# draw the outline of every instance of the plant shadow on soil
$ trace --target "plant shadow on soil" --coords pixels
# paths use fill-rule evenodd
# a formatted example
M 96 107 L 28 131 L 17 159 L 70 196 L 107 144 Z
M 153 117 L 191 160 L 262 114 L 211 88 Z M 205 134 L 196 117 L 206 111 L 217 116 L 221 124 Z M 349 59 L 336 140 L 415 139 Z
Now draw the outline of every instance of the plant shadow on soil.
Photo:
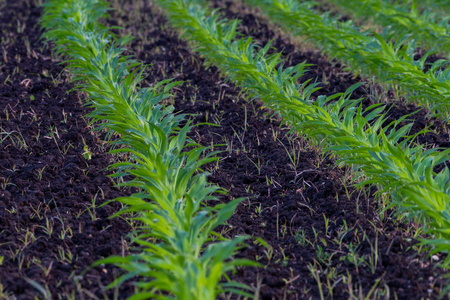
M 136 38 L 129 47 L 129 54 L 151 65 L 145 85 L 169 78 L 186 81 L 174 90 L 173 102 L 177 111 L 190 114 L 195 123 L 210 122 L 220 126 L 197 126 L 190 136 L 199 143 L 222 151 L 218 164 L 210 164 L 205 171 L 211 172 L 210 181 L 230 191 L 219 199 L 225 202 L 236 197 L 247 197 L 226 225 L 219 228 L 222 234 L 229 237 L 245 234 L 263 238 L 270 246 L 264 247 L 252 240 L 237 256 L 258 260 L 264 268 L 239 268 L 230 279 L 253 286 L 261 299 L 316 299 L 320 297 L 319 285 L 327 298 L 342 299 L 367 295 L 374 285 L 379 298 L 397 295 L 399 299 L 436 298 L 446 282 L 442 277 L 445 273 L 425 253 L 417 254 L 417 241 L 411 238 L 417 228 L 414 223 L 407 224 L 394 220 L 392 211 L 386 211 L 382 220 L 377 213 L 381 206 L 374 200 L 373 189 L 358 191 L 348 185 L 349 169 L 336 167 L 334 160 L 309 145 L 301 138 L 289 136 L 285 127 L 256 101 L 247 102 L 240 91 L 222 78 L 215 67 L 205 68 L 203 59 L 193 53 L 167 24 L 159 9 L 147 1 L 115 1 L 108 24 L 124 27 L 118 34 L 132 33 Z M 38 39 L 41 33 L 37 24 L 41 11 L 26 1 L 8 2 L 2 12 L 1 24 L 8 32 L 9 42 L 1 42 L 7 53 L 0 70 L 0 99 L 1 132 L 21 132 L 0 143 L 0 204 L 1 208 L 0 229 L 1 237 L 0 256 L 4 257 L 0 275 L 4 290 L 21 299 L 33 299 L 37 292 L 24 278 L 28 278 L 48 287 L 53 296 L 85 290 L 104 300 L 102 288 L 112 281 L 120 272 L 111 266 L 93 269 L 76 285 L 73 278 L 94 261 L 109 255 L 127 253 L 129 246 L 124 238 L 131 228 L 124 220 L 106 218 L 121 207 L 114 203 L 97 210 L 94 218 L 86 211 L 96 194 L 98 203 L 128 193 L 114 188 L 104 169 L 113 161 L 105 152 L 96 135 L 91 134 L 82 117 L 89 111 L 81 107 L 76 92 L 66 94 L 72 87 L 49 52 Z M 322 77 L 322 71 L 330 75 L 321 92 L 327 94 L 342 91 L 358 81 L 325 59 L 316 53 L 300 53 L 287 41 L 279 36 L 272 45 L 282 50 L 292 64 L 306 60 L 317 65 L 303 79 Z M 245 16 L 242 26 L 263 43 L 276 36 L 270 29 L 250 13 Z M 415 115 L 415 127 L 418 131 L 430 122 L 419 113 Z M 133 293 L 133 288 L 129 282 L 118 291 L 120 300 Z M 441 135 L 419 142 L 447 146 Z M 54 232 L 51 236 L 44 230 L 47 218 L 53 224 Z M 89 161 L 83 156 L 85 144 L 94 155 Z M 16 18 L 25 24 L 23 32 L 17 33 Z M 398 107 L 396 118 L 405 113 L 404 107 Z M 361 89 L 354 97 L 367 95 Z M 31 51 L 27 51 L 25 39 L 28 39 Z M 66 238 L 60 238 L 61 232 L 66 232 Z M 27 146 L 21 146 L 19 136 Z

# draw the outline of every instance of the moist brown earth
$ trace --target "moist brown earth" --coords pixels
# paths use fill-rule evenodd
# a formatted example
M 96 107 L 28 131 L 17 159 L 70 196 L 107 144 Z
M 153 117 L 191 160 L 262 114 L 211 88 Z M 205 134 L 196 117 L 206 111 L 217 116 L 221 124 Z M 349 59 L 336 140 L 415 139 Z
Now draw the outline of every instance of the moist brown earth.
M 211 181 L 229 190 L 229 198 L 246 196 L 250 197 L 238 209 L 223 232 L 230 236 L 238 234 L 248 234 L 262 238 L 270 244 L 272 250 L 268 250 L 250 241 L 251 247 L 244 251 L 240 256 L 258 260 L 266 266 L 261 269 L 242 268 L 231 278 L 260 289 L 260 297 L 270 299 L 319 297 L 318 285 L 308 269 L 308 263 L 314 264 L 315 259 L 324 270 L 320 275 L 323 282 L 334 273 L 335 286 L 333 292 L 334 298 L 349 298 L 348 281 L 353 280 L 353 293 L 358 294 L 358 288 L 365 296 L 380 278 L 378 288 L 386 284 L 384 291 L 402 298 L 436 297 L 429 281 L 438 277 L 425 275 L 424 268 L 437 272 L 423 255 L 418 256 L 414 250 L 416 241 L 408 241 L 411 233 L 407 229 L 416 224 L 395 223 L 392 211 L 387 211 L 382 221 L 378 215 L 379 203 L 374 201 L 371 190 L 358 191 L 342 184 L 342 178 L 347 178 L 346 170 L 335 167 L 334 162 L 300 139 L 289 140 L 286 135 L 287 130 L 256 102 L 248 102 L 240 96 L 240 92 L 218 75 L 215 67 L 205 68 L 201 66 L 202 58 L 194 55 L 186 43 L 179 40 L 176 33 L 168 27 L 158 8 L 139 2 L 128 1 L 119 6 L 109 24 L 122 26 L 126 29 L 120 34 L 140 32 L 140 37 L 131 44 L 130 53 L 147 63 L 154 63 L 148 79 L 150 84 L 168 78 L 187 81 L 177 90 L 174 103 L 177 110 L 192 114 L 195 122 L 212 122 L 221 127 L 198 127 L 191 136 L 203 145 L 227 144 L 216 148 L 225 150 L 219 164 L 208 169 L 212 174 Z M 327 81 L 333 86 L 324 85 L 327 94 L 344 91 L 351 85 L 357 82 L 348 75 L 342 79 L 343 70 L 316 53 L 300 53 L 291 45 L 285 57 L 299 57 L 297 63 L 306 59 L 319 65 L 307 79 L 324 75 L 316 69 L 331 73 Z M 354 248 L 367 262 L 377 240 L 379 260 L 373 270 L 362 264 L 357 268 L 348 261 L 349 246 Z M 254 22 L 257 26 L 248 26 L 246 34 L 251 32 L 258 39 L 267 34 L 267 40 L 275 38 L 266 24 L 259 20 Z M 278 37 L 279 49 L 286 49 L 289 42 Z M 289 158 L 286 149 L 292 154 L 292 148 L 298 155 L 298 160 L 293 162 Z M 415 127 L 418 131 L 424 128 L 417 121 Z M 331 225 L 325 229 L 324 215 Z M 362 89 L 356 97 L 367 96 Z M 429 119 L 416 118 L 427 125 Z M 319 235 L 316 242 L 313 227 Z M 439 139 L 444 144 L 444 136 Z M 323 286 L 325 295 L 329 294 Z
M 84 117 L 89 111 L 82 106 L 81 95 L 76 92 L 69 92 L 73 87 L 59 62 L 54 60 L 48 46 L 39 40 L 42 32 L 37 23 L 42 11 L 28 1 L 7 1 L 0 9 L 0 26 L 2 30 L 0 72 L 0 271 L 0 299 L 43 299 L 44 295 L 29 283 L 33 280 L 47 292 L 46 299 L 68 298 L 72 294 L 89 298 L 105 299 L 119 293 L 124 297 L 133 293 L 133 287 L 128 283 L 117 291 L 104 291 L 104 287 L 118 277 L 119 269 L 109 266 L 95 268 L 80 277 L 83 270 L 99 259 L 127 251 L 128 243 L 125 238 L 132 228 L 122 219 L 109 220 L 109 216 L 121 209 L 119 203 L 112 203 L 99 208 L 105 201 L 129 194 L 116 188 L 106 169 L 112 163 L 112 156 L 106 153 L 105 146 L 96 134 L 92 133 Z M 92 153 L 92 158 L 84 158 L 88 151 Z
M 285 67 L 294 66 L 305 61 L 312 65 L 309 71 L 301 78 L 302 82 L 309 80 L 321 82 L 321 89 L 312 95 L 324 95 L 329 96 L 341 92 L 345 92 L 350 86 L 362 82 L 366 82 L 352 94 L 354 99 L 363 98 L 363 107 L 368 107 L 378 101 L 386 102 L 387 124 L 405 115 L 410 115 L 407 121 L 400 123 L 399 126 L 403 126 L 410 122 L 414 123 L 409 134 L 415 134 L 426 128 L 431 132 L 418 136 L 417 143 L 424 145 L 429 148 L 441 147 L 446 148 L 450 147 L 450 133 L 445 123 L 438 119 L 428 116 L 426 110 L 402 98 L 402 102 L 395 99 L 393 90 L 386 91 L 379 85 L 368 82 L 345 69 L 341 63 L 322 54 L 318 51 L 308 50 L 309 46 L 302 51 L 296 49 L 298 42 L 292 41 L 288 35 L 283 33 L 275 26 L 268 24 L 267 18 L 263 17 L 258 9 L 250 8 L 238 1 L 222 0 L 213 0 L 209 2 L 212 8 L 221 8 L 224 16 L 230 19 L 241 19 L 240 30 L 244 35 L 253 37 L 259 45 L 264 45 L 270 42 L 273 47 L 270 53 L 281 51 L 285 62 Z M 432 55 L 427 58 L 427 63 L 431 64 L 442 57 Z M 422 54 L 422 49 L 418 49 L 418 56 Z M 377 92 L 381 99 L 375 100 Z
M 227 237 L 243 234 L 254 236 L 237 256 L 259 261 L 263 266 L 259 268 L 239 268 L 231 279 L 252 286 L 260 299 L 320 299 L 320 286 L 325 297 L 344 299 L 366 295 L 375 286 L 370 298 L 387 298 L 396 296 L 400 299 L 436 298 L 448 282 L 442 277 L 447 273 L 436 267 L 435 259 L 442 261 L 444 256 L 429 257 L 425 251 L 418 254 L 418 243 L 413 237 L 419 228 L 417 224 L 399 220 L 391 209 L 379 214 L 385 204 L 374 196 L 375 189 L 357 190 L 349 185 L 350 169 L 336 167 L 335 161 L 299 137 L 288 135 L 285 127 L 256 101 L 250 102 L 243 97 L 242 92 L 224 79 L 215 67 L 205 67 L 204 62 L 168 25 L 160 10 L 148 1 L 130 0 L 116 3 L 107 24 L 125 27 L 118 34 L 132 33 L 136 38 L 129 47 L 129 54 L 151 65 L 144 86 L 169 78 L 186 81 L 173 90 L 175 110 L 190 114 L 194 123 L 209 122 L 219 126 L 197 126 L 190 136 L 199 143 L 222 151 L 218 164 L 208 166 L 211 181 L 228 190 L 229 194 L 220 197 L 225 202 L 236 197 L 247 197 L 225 227 L 219 229 Z M 122 219 L 107 219 L 121 207 L 114 203 L 95 210 L 95 216 L 88 211 L 94 197 L 97 205 L 128 192 L 115 189 L 105 170 L 112 161 L 99 137 L 91 132 L 83 117 L 88 111 L 79 104 L 84 95 L 75 92 L 67 93 L 72 87 L 62 69 L 52 57 L 47 45 L 38 40 L 41 33 L 37 24 L 41 11 L 31 3 L 23 1 L 8 2 L 1 11 L 0 26 L 7 34 L 1 45 L 7 52 L 1 59 L 0 86 L 0 110 L 2 132 L 18 132 L 0 143 L 1 217 L 0 229 L 2 240 L 0 255 L 4 257 L 0 272 L 2 289 L 19 299 L 32 299 L 39 293 L 24 278 L 33 280 L 48 288 L 53 296 L 74 293 L 77 297 L 94 298 L 89 292 L 104 300 L 102 288 L 118 276 L 119 271 L 109 266 L 95 269 L 77 278 L 85 268 L 95 261 L 109 255 L 127 253 L 129 244 L 126 236 L 132 228 Z M 325 73 L 328 82 L 322 89 L 325 94 L 344 91 L 357 80 L 316 52 L 301 53 L 288 40 L 280 36 L 273 44 L 287 56 L 292 64 L 306 60 L 317 65 L 306 76 L 322 79 Z M 269 27 L 263 23 L 256 24 L 248 27 L 262 43 L 275 36 Z M 134 291 L 128 282 L 120 290 L 106 292 L 110 298 L 115 291 L 122 300 Z M 414 115 L 416 130 L 420 130 L 431 121 Z M 44 229 L 48 218 L 54 229 L 51 237 Z M 18 33 L 15 19 L 26 26 Z M 255 240 L 261 237 L 270 246 L 264 247 Z M 85 145 L 92 153 L 92 159 L 86 159 Z M 439 134 L 436 143 L 445 145 Z M 367 95 L 360 89 L 355 97 Z M 31 52 L 23 43 L 28 38 Z M 398 116 L 406 112 L 399 108 Z

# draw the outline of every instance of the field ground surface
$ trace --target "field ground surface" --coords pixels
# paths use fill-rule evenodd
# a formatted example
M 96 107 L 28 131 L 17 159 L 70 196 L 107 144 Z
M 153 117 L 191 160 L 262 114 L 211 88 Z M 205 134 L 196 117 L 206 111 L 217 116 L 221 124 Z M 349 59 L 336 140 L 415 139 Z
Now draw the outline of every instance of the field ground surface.
M 337 299 L 391 298 L 406 299 L 436 299 L 448 284 L 445 271 L 435 265 L 446 258 L 440 254 L 431 256 L 425 251 L 418 252 L 418 241 L 414 238 L 419 226 L 396 218 L 393 210 L 381 212 L 384 204 L 374 197 L 375 189 L 357 190 L 350 185 L 350 169 L 337 167 L 334 160 L 301 138 L 288 133 L 288 129 L 257 101 L 248 102 L 243 92 L 224 79 L 215 67 L 207 66 L 168 24 L 161 9 L 150 1 L 127 0 L 110 2 L 114 9 L 105 24 L 122 26 L 119 35 L 131 33 L 135 38 L 128 47 L 129 54 L 149 65 L 143 87 L 173 77 L 185 82 L 174 89 L 172 101 L 177 111 L 190 114 L 194 124 L 209 122 L 217 126 L 200 125 L 194 128 L 190 136 L 200 144 L 222 151 L 218 162 L 207 166 L 210 181 L 229 191 L 219 199 L 224 202 L 239 197 L 247 197 L 220 232 L 227 237 L 244 234 L 254 237 L 238 255 L 262 263 L 262 268 L 239 268 L 230 278 L 253 287 L 259 299 L 317 299 L 321 297 Z M 110 299 L 123 299 L 133 293 L 132 282 L 127 282 L 117 290 L 104 290 L 120 273 L 119 269 L 109 266 L 95 268 L 82 275 L 83 270 L 97 260 L 112 255 L 126 255 L 133 247 L 127 237 L 133 227 L 126 218 L 107 218 L 122 208 L 117 202 L 97 207 L 106 201 L 131 192 L 116 188 L 106 169 L 113 161 L 101 133 L 89 131 L 93 128 L 84 117 L 89 111 L 82 106 L 84 94 L 68 91 L 73 88 L 66 72 L 39 37 L 43 34 L 37 22 L 42 11 L 32 1 L 2 1 L 0 5 L 0 27 L 2 31 L 0 66 L 0 189 L 0 298 L 23 299 L 45 298 Z M 305 61 L 313 65 L 303 78 L 321 81 L 321 89 L 315 95 L 342 92 L 361 80 L 316 51 L 307 50 L 277 31 L 255 12 L 230 1 L 214 0 L 210 5 L 223 8 L 226 17 L 242 19 L 241 28 L 244 34 L 252 36 L 263 45 L 273 39 L 273 47 L 282 52 L 288 66 Z M 422 110 L 409 118 L 415 122 L 411 134 L 429 126 L 430 132 L 418 138 L 418 142 L 429 147 L 449 147 L 449 137 L 446 127 L 437 120 L 428 118 Z M 416 111 L 416 107 L 396 102 L 389 107 L 389 121 Z M 355 92 L 354 98 L 365 97 L 363 105 L 370 105 L 378 86 L 365 84 Z M 255 239 L 262 238 L 268 245 L 264 246 Z
M 107 219 L 121 207 L 116 203 L 96 208 L 107 200 L 127 194 L 116 188 L 106 169 L 112 161 L 99 137 L 89 132 L 91 128 L 84 117 L 89 111 L 82 106 L 81 96 L 74 92 L 68 93 L 74 86 L 69 83 L 61 65 L 53 59 L 48 47 L 39 40 L 42 32 L 37 22 L 42 12 L 29 1 L 9 1 L 1 7 L 0 27 L 2 31 L 2 51 L 0 95 L 0 126 L 1 130 L 0 159 L 0 257 L 1 299 L 32 299 L 45 297 L 26 280 L 35 280 L 57 300 L 58 295 L 67 298 L 73 293 L 79 296 L 82 292 L 89 298 L 96 297 L 103 299 L 108 295 L 112 298 L 114 290 L 104 294 L 103 288 L 117 277 L 117 269 L 110 266 L 94 269 L 82 277 L 77 277 L 83 270 L 101 257 L 122 253 L 127 245 L 124 239 L 131 227 L 122 219 Z M 130 286 L 125 285 L 120 292 L 123 297 L 131 294 Z M 90 151 L 93 158 L 85 159 Z

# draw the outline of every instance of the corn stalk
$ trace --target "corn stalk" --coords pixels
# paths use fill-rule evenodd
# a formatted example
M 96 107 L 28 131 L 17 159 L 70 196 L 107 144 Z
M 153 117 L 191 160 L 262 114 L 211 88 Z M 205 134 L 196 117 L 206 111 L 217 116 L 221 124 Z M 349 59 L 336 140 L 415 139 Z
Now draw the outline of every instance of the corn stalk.
M 256 265 L 248 260 L 231 259 L 245 237 L 228 240 L 213 231 L 218 226 L 223 224 L 232 214 L 241 199 L 237 199 L 225 204 L 206 206 L 207 202 L 217 201 L 214 194 L 219 188 L 206 182 L 208 173 L 201 172 L 200 166 L 218 159 L 211 154 L 201 157 L 205 149 L 186 136 L 192 126 L 189 121 L 185 122 L 184 115 L 173 113 L 173 106 L 164 106 L 161 101 L 170 96 L 168 92 L 178 82 L 162 81 L 153 87 L 139 88 L 145 67 L 139 62 L 123 55 L 125 45 L 131 37 L 118 38 L 98 22 L 99 18 L 107 16 L 107 2 L 99 0 L 52 0 L 45 3 L 41 24 L 46 30 L 44 37 L 55 44 L 56 53 L 64 57 L 64 62 L 78 84 L 77 88 L 89 94 L 89 106 L 95 109 L 89 114 L 93 122 L 100 121 L 99 129 L 105 129 L 111 134 L 118 134 L 121 138 L 111 143 L 116 147 L 111 152 L 117 154 L 128 154 L 130 160 L 113 164 L 111 168 L 117 170 L 114 176 L 125 180 L 121 185 L 137 188 L 139 192 L 127 197 L 114 199 L 126 206 L 114 216 L 132 215 L 141 225 L 131 241 L 138 245 L 138 253 L 123 257 L 115 256 L 98 261 L 96 265 L 107 263 L 116 264 L 127 272 L 109 286 L 119 285 L 126 280 L 139 276 L 135 283 L 139 292 L 129 299 L 157 298 L 162 299 L 214 299 L 225 290 L 247 295 L 241 288 L 246 286 L 231 282 L 223 282 L 227 272 L 233 271 L 236 265 Z
M 446 167 L 438 173 L 433 171 L 434 167 L 449 160 L 450 149 L 440 152 L 435 149 L 424 151 L 421 146 L 412 146 L 413 136 L 405 136 L 412 125 L 407 125 L 397 129 L 396 127 L 406 116 L 384 127 L 385 115 L 379 115 L 385 108 L 380 105 L 375 105 L 363 110 L 359 100 L 350 100 L 350 94 L 358 86 L 353 86 L 345 93 L 327 97 L 321 95 L 315 102 L 311 98 L 311 93 L 317 90 L 316 85 L 308 82 L 297 84 L 298 80 L 306 70 L 307 65 L 303 63 L 293 67 L 283 68 L 279 53 L 267 55 L 270 45 L 258 49 L 251 38 L 238 38 L 236 29 L 239 21 L 221 18 L 217 12 L 205 8 L 206 4 L 200 0 L 158 0 L 174 27 L 178 28 L 184 38 L 190 41 L 197 51 L 207 58 L 208 62 L 218 66 L 231 82 L 240 84 L 251 97 L 260 99 L 271 109 L 280 115 L 287 124 L 295 131 L 305 135 L 317 143 L 324 144 L 340 159 L 338 163 L 346 163 L 362 171 L 365 175 L 358 184 L 361 186 L 375 184 L 381 187 L 381 192 L 391 196 L 393 205 L 397 205 L 400 211 L 410 216 L 421 217 L 424 224 L 437 238 L 424 241 L 435 246 L 436 251 L 448 252 L 450 248 L 450 192 L 449 171 Z M 450 258 L 445 263 L 450 264 Z
M 378 82 L 399 86 L 408 101 L 414 102 L 427 108 L 431 114 L 437 117 L 441 117 L 448 122 L 450 118 L 450 62 L 446 60 L 439 60 L 432 64 L 428 71 L 424 72 L 426 58 L 431 52 L 426 54 L 418 60 L 414 60 L 415 48 L 414 42 L 407 42 L 408 35 L 398 36 L 391 33 L 388 27 L 381 35 L 374 32 L 363 32 L 359 30 L 350 22 L 340 22 L 326 15 L 320 16 L 311 10 L 308 3 L 304 4 L 300 3 L 296 0 L 245 0 L 250 4 L 260 7 L 264 14 L 268 15 L 270 19 L 294 35 L 305 37 L 327 52 L 331 56 L 346 63 L 355 72 L 359 72 L 368 77 L 375 77 Z M 388 41 L 395 39 L 396 43 Z

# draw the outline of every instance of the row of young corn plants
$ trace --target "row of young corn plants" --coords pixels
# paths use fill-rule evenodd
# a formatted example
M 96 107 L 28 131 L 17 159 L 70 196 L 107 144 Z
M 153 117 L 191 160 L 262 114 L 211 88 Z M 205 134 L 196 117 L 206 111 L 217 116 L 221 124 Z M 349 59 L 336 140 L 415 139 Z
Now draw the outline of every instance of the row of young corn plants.
M 123 257 L 109 257 L 95 264 L 114 263 L 127 272 L 110 285 L 119 285 L 124 281 L 138 276 L 136 284 L 137 292 L 131 299 L 163 298 L 172 299 L 215 299 L 217 295 L 227 291 L 246 294 L 241 289 L 243 285 L 226 280 L 226 273 L 233 270 L 237 265 L 253 264 L 247 260 L 232 259 L 233 254 L 240 246 L 245 237 L 237 237 L 229 241 L 213 231 L 218 226 L 223 224 L 233 213 L 241 199 L 237 199 L 226 204 L 206 205 L 218 199 L 213 195 L 220 188 L 207 183 L 207 174 L 201 170 L 201 166 L 215 160 L 214 154 L 204 155 L 205 148 L 193 142 L 187 135 L 192 126 L 184 115 L 173 113 L 173 106 L 165 106 L 162 101 L 171 95 L 167 94 L 178 82 L 163 81 L 152 87 L 140 88 L 145 67 L 139 62 L 123 54 L 125 45 L 131 38 L 118 38 L 98 22 L 99 18 L 107 16 L 107 2 L 100 0 L 52 0 L 45 3 L 41 24 L 46 29 L 45 38 L 55 45 L 56 53 L 64 58 L 64 62 L 78 84 L 77 88 L 89 95 L 88 105 L 94 109 L 90 114 L 93 122 L 99 122 L 97 129 L 106 130 L 110 136 L 114 135 L 121 137 L 111 142 L 115 148 L 111 152 L 120 156 L 122 161 L 110 166 L 118 171 L 113 175 L 123 180 L 120 186 L 133 187 L 138 191 L 130 196 L 112 200 L 124 204 L 124 208 L 114 216 L 131 217 L 140 225 L 131 238 L 136 247 L 136 253 Z
M 438 173 L 433 172 L 434 167 L 449 160 L 450 149 L 440 152 L 436 149 L 424 151 L 421 146 L 413 146 L 411 142 L 414 137 L 405 136 L 411 125 L 395 128 L 405 117 L 384 127 L 385 115 L 380 114 L 384 107 L 378 104 L 363 110 L 359 100 L 350 100 L 351 92 L 358 86 L 353 86 L 345 93 L 327 97 L 321 95 L 314 102 L 310 95 L 318 89 L 316 84 L 296 83 L 309 66 L 304 63 L 284 69 L 279 54 L 267 55 L 270 45 L 259 49 L 251 38 L 239 38 L 237 31 L 238 21 L 221 18 L 217 12 L 206 8 L 207 4 L 201 0 L 158 0 L 157 3 L 162 6 L 173 26 L 179 29 L 183 37 L 191 42 L 197 51 L 207 58 L 210 63 L 218 66 L 228 79 L 244 88 L 250 97 L 262 99 L 265 105 L 281 116 L 293 131 L 306 135 L 314 142 L 325 147 L 338 157 L 339 164 L 348 164 L 365 175 L 357 184 L 361 186 L 377 184 L 385 195 L 391 195 L 393 205 L 397 205 L 406 216 L 420 218 L 427 230 L 435 235 L 435 239 L 430 239 L 424 242 L 435 246 L 435 251 L 450 252 L 450 192 L 449 169 L 445 168 Z M 450 267 L 450 258 L 445 264 Z
M 395 3 L 385 0 L 353 0 L 349 1 L 339 0 L 328 0 L 327 2 L 334 4 L 342 11 L 355 18 L 361 18 L 365 21 L 370 21 L 382 27 L 389 27 L 389 31 L 399 37 L 407 35 L 416 41 L 416 45 L 428 50 L 432 50 L 445 55 L 450 55 L 450 33 L 449 16 L 442 17 L 436 13 L 431 12 L 430 10 L 420 11 L 414 3 Z
M 261 8 L 264 14 L 268 15 L 270 19 L 294 35 L 306 38 L 314 43 L 334 58 L 342 61 L 351 68 L 351 70 L 370 78 L 374 76 L 379 83 L 385 83 L 395 87 L 399 87 L 408 101 L 412 101 L 427 108 L 432 115 L 440 116 L 447 121 L 450 119 L 450 65 L 448 60 L 438 60 L 425 72 L 425 62 L 429 52 L 417 61 L 414 57 L 416 48 L 414 42 L 408 41 L 407 36 L 400 37 L 392 34 L 388 28 L 380 34 L 374 32 L 362 31 L 354 26 L 351 22 L 340 22 L 325 14 L 321 16 L 312 11 L 308 2 L 302 4 L 297 0 L 248 0 L 245 2 Z M 396 39 L 395 44 L 391 40 Z

